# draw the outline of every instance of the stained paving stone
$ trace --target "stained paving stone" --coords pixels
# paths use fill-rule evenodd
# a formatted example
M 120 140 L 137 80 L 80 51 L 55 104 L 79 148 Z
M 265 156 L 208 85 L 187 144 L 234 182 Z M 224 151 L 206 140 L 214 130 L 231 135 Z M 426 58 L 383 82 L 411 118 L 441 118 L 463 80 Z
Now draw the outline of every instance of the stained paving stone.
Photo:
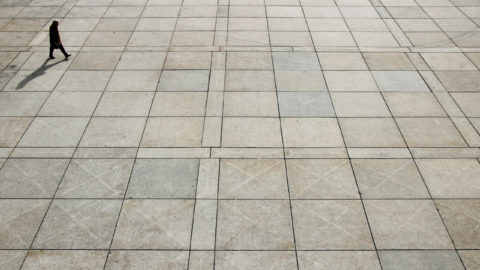
M 480 81 L 480 9 L 476 0 L 240 0 L 0 0 L 0 265 L 2 269 L 219 269 L 465 269 L 479 269 L 478 230 L 480 116 L 477 104 Z M 68 61 L 56 50 L 56 59 L 47 59 L 50 39 L 48 29 L 53 18 L 60 21 L 59 29 L 65 49 L 72 54 Z

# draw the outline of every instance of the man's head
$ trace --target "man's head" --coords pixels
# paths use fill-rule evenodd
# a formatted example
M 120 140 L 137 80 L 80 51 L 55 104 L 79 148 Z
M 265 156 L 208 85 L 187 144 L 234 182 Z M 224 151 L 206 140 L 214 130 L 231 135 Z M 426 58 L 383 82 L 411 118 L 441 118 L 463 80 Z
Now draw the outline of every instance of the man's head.
M 59 25 L 59 22 L 56 20 L 55 19 L 52 23 L 52 25 L 57 26 Z

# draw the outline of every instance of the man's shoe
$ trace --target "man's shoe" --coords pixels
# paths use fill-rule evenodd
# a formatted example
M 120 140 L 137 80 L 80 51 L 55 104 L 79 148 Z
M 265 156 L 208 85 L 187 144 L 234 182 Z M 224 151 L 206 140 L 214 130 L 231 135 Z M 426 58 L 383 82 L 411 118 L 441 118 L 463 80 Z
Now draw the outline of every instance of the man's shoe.
M 71 54 L 67 54 L 66 56 L 65 54 L 65 58 L 67 58 L 71 56 Z
M 50 55 L 49 59 L 55 59 L 55 57 L 51 56 Z

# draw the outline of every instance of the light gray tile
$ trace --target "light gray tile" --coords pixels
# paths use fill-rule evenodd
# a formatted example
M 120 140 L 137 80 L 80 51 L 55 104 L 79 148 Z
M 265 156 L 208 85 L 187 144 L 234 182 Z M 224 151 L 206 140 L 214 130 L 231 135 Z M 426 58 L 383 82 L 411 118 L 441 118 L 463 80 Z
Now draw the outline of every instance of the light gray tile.
M 397 118 L 396 121 L 409 147 L 463 147 L 467 146 L 463 138 L 455 127 L 450 119 L 446 118 Z
M 91 116 L 93 113 L 102 94 L 101 92 L 53 92 L 43 106 L 41 110 L 38 115 L 41 116 Z
M 277 97 L 275 92 L 229 92 L 224 94 L 224 105 L 223 116 L 253 116 L 274 117 L 278 116 L 278 108 Z
M 53 90 L 64 73 L 64 70 L 50 70 L 41 69 L 33 71 L 18 71 L 16 74 L 5 87 L 2 91 L 51 91 Z
M 278 99 L 280 113 L 281 117 L 335 117 L 335 112 L 332 105 L 332 101 L 330 99 L 330 95 L 326 92 L 279 92 L 278 95 Z
M 426 92 L 383 92 L 382 94 L 385 99 L 388 106 L 391 112 L 394 117 L 445 117 L 446 115 L 445 111 L 432 93 Z
M 0 92 L 0 116 L 35 116 L 40 109 L 50 93 L 24 93 L 4 92 Z
M 149 116 L 205 116 L 205 111 L 206 105 L 207 93 L 201 92 L 158 92 L 155 97 L 150 112 Z
M 311 270 L 318 269 L 318 267 L 323 267 L 326 269 L 334 269 L 345 270 L 352 269 L 365 270 L 369 269 L 374 270 L 380 270 L 381 268 L 376 252 L 370 251 L 325 251 L 321 252 L 305 251 L 298 252 L 298 257 L 300 269 Z
M 165 64 L 165 69 L 184 69 L 191 70 L 196 69 L 205 70 L 210 69 L 211 65 L 212 53 L 208 52 L 169 52 L 166 59 Z
M 122 203 L 121 200 L 54 200 L 52 203 L 33 244 L 34 249 L 104 249 L 109 248 Z
M 459 270 L 464 268 L 457 253 L 453 250 L 443 251 L 431 251 L 423 250 L 421 251 L 379 251 L 379 258 L 382 263 L 383 269 L 387 270 L 396 269 L 404 269 L 421 270 L 419 269 L 431 270 L 435 269 L 442 270 Z
M 264 92 L 271 91 L 275 91 L 275 83 L 273 71 L 267 70 L 227 70 L 225 74 L 225 91 L 259 91 Z
M 448 91 L 473 92 L 480 91 L 480 71 L 436 71 L 435 73 L 438 78 Z
M 52 198 L 56 191 L 70 160 L 66 159 L 10 159 L 5 164 L 0 172 L 0 176 L 2 180 L 0 187 L 0 197 L 5 198 Z
M 0 265 L 3 269 L 8 270 L 19 270 L 28 252 L 27 250 L 3 250 L 1 251 L 0 252 Z
M 90 122 L 85 132 L 79 145 L 81 147 L 137 147 L 139 146 L 143 130 L 147 119 L 143 117 L 94 117 Z
M 279 119 L 269 118 L 256 118 L 234 117 L 223 118 L 222 135 L 222 147 L 282 147 L 282 142 L 280 128 L 280 123 Z
M 311 52 L 274 52 L 272 53 L 275 70 L 320 70 L 320 65 L 317 57 L 315 53 Z
M 472 270 L 477 269 L 480 265 L 480 259 L 479 255 L 480 251 L 476 250 L 463 250 L 458 252 L 467 270 Z
M 112 245 L 112 249 L 188 249 L 190 245 L 194 205 L 194 200 L 126 200 L 123 206 Z M 137 232 L 132 235 L 132 231 Z
M 147 159 L 143 160 L 137 160 L 134 167 L 127 193 L 127 197 L 132 198 L 161 198 L 165 199 L 176 198 L 195 198 L 196 185 L 198 174 L 199 161 L 192 159 Z
M 280 270 L 290 270 L 297 269 L 296 261 L 294 252 L 286 251 L 237 251 L 231 252 L 221 251 L 217 251 L 215 258 L 215 269 L 246 269 L 257 270 L 269 268 L 272 268 Z
M 118 70 L 147 70 L 162 69 L 163 67 L 166 54 L 165 52 L 124 52 L 116 68 Z
M 382 96 L 379 92 L 360 93 L 356 92 L 335 92 L 330 94 L 331 96 L 336 115 L 339 117 L 390 117 L 391 115 Z
M 283 138 L 285 147 L 345 147 L 337 120 L 332 118 L 282 118 L 281 121 Z
M 201 147 L 204 123 L 204 117 L 149 117 L 142 139 L 141 147 Z
M 109 80 L 112 75 L 112 71 L 67 71 L 62 78 L 58 84 L 55 88 L 55 91 L 62 91 L 67 92 L 80 91 L 85 92 L 92 91 L 96 91 L 100 92 L 104 91 L 107 84 Z
M 34 270 L 40 267 L 53 270 L 70 269 L 87 269 L 98 270 L 103 269 L 109 251 L 78 251 L 56 250 L 36 250 L 34 251 L 30 251 L 23 265 L 22 269 Z
M 159 71 L 115 71 L 109 82 L 105 90 L 106 91 L 155 91 L 158 84 L 161 72 Z
M 297 91 L 327 91 L 325 80 L 323 76 L 321 71 L 285 71 L 275 71 L 275 78 L 277 91 L 286 91 L 290 92 Z
M 148 116 L 151 104 L 154 97 L 154 93 L 148 92 L 107 92 L 102 95 L 102 97 L 95 110 L 94 116 Z
M 31 245 L 44 217 L 47 210 L 50 204 L 50 200 L 0 200 L 0 213 L 2 229 L 0 232 L 0 247 L 3 249 L 28 249 Z
M 345 142 L 347 147 L 406 147 L 405 143 L 398 129 L 396 124 L 392 118 L 340 118 L 339 122 Z
M 376 83 L 372 75 L 369 71 L 325 71 L 324 73 L 325 79 L 327 83 L 329 91 L 379 91 Z M 350 78 L 347 80 L 344 78 Z
M 272 61 L 272 57 L 270 52 L 227 52 L 227 60 L 226 69 L 243 69 L 266 70 L 272 70 L 273 68 Z
M 69 69 L 72 70 L 114 70 L 122 54 L 121 52 L 80 52 L 75 58 L 74 62 L 70 65 Z
M 114 251 L 110 253 L 108 261 L 104 269 L 112 270 L 115 269 L 127 269 L 138 270 L 151 268 L 154 269 L 159 267 L 166 270 L 183 269 L 188 269 L 189 252 L 185 251 Z
M 421 76 L 415 71 L 371 71 L 374 77 L 377 84 L 381 91 L 393 91 L 404 92 L 406 91 L 410 92 L 423 91 L 430 91 L 428 87 L 425 83 Z
M 209 76 L 210 72 L 209 70 L 166 70 L 161 74 L 160 82 L 158 86 L 157 91 L 207 91 L 208 89 Z
M 75 159 L 72 160 L 56 193 L 56 198 L 123 198 L 133 165 L 133 159 Z

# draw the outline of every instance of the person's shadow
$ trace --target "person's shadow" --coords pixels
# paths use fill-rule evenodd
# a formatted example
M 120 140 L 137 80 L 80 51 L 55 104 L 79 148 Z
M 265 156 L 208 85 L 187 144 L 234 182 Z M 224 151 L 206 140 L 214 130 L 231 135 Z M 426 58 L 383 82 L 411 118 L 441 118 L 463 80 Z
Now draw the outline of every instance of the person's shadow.
M 16 90 L 20 90 L 24 88 L 27 84 L 36 78 L 41 76 L 45 74 L 46 73 L 45 71 L 52 67 L 65 61 L 68 61 L 67 57 L 66 59 L 62 60 L 50 65 L 47 65 L 47 64 L 50 60 L 51 59 L 46 59 L 42 66 L 26 77 L 17 85 Z

